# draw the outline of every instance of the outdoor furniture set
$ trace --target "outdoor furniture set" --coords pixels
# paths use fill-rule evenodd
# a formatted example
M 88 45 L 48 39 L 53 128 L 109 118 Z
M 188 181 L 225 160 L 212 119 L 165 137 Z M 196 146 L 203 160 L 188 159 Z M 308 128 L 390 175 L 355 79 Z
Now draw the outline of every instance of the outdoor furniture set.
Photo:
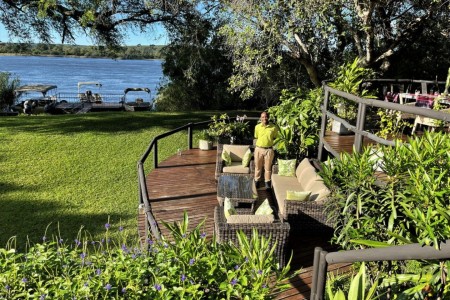
M 270 220 L 254 216 L 260 206 L 264 205 L 265 199 L 259 199 L 254 179 L 254 165 L 250 164 L 247 170 L 241 169 L 237 172 L 226 172 L 235 170 L 239 167 L 236 163 L 233 168 L 227 170 L 222 158 L 222 152 L 227 150 L 234 151 L 238 148 L 240 153 L 247 151 L 252 146 L 242 145 L 224 145 L 218 144 L 217 152 L 216 177 L 217 181 L 217 196 L 219 204 L 215 209 L 214 215 L 215 225 L 215 231 L 218 242 L 226 242 L 231 241 L 237 245 L 237 232 L 242 231 L 250 238 L 253 229 L 257 229 L 259 235 L 267 238 L 271 237 L 271 245 L 276 244 L 275 253 L 280 265 L 284 265 L 288 248 L 289 235 L 291 231 L 311 232 L 311 229 L 321 230 L 331 227 L 327 220 L 324 210 L 324 203 L 329 193 L 328 189 L 323 183 L 321 178 L 316 172 L 314 166 L 309 163 L 308 159 L 304 159 L 297 167 L 295 173 L 289 177 L 278 174 L 278 167 L 274 165 L 272 177 L 272 194 L 275 200 L 272 204 L 273 216 Z M 227 197 L 233 208 L 234 213 L 242 216 L 233 216 L 225 217 L 224 206 Z M 292 199 L 286 196 L 290 192 L 301 193 L 303 199 Z M 235 161 L 239 160 L 240 155 L 235 155 Z
M 450 97 L 444 97 L 444 96 L 415 93 L 408 93 L 390 94 L 388 93 L 385 98 L 386 101 L 397 102 L 400 104 L 405 105 L 419 107 L 426 109 L 433 109 L 435 101 L 438 101 L 441 106 L 443 106 L 442 112 L 450 113 Z M 412 129 L 411 134 L 414 134 L 419 124 L 420 125 L 424 125 L 430 127 L 432 132 L 439 127 L 449 127 L 449 124 L 442 123 L 435 120 L 431 118 L 404 112 L 399 112 L 397 119 L 397 123 L 402 119 L 414 119 L 414 123 Z

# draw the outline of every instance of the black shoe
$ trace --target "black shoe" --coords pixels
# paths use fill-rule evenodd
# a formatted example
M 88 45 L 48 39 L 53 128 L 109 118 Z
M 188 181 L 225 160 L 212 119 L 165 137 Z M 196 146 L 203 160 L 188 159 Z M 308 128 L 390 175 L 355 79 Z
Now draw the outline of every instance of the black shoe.
M 266 181 L 265 184 L 265 188 L 267 189 L 271 189 L 271 182 L 270 181 Z
M 259 183 L 261 182 L 255 180 L 254 183 L 255 181 L 255 186 L 257 190 L 259 187 Z

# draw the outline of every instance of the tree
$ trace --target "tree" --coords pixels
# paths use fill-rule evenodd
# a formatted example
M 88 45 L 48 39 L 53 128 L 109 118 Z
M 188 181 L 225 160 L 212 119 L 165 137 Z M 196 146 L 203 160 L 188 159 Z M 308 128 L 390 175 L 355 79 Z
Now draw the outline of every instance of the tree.
M 269 69 L 280 64 L 286 56 L 294 59 L 308 75 L 310 82 L 319 87 L 322 80 L 332 75 L 331 71 L 346 60 L 358 57 L 362 67 L 372 67 L 381 74 L 392 70 L 393 58 L 406 52 L 412 43 L 423 35 L 427 30 L 440 33 L 442 38 L 434 42 L 440 45 L 449 38 L 449 0 L 403 1 L 375 0 L 360 0 L 356 1 L 342 0 L 337 1 L 313 0 L 298 1 L 294 0 L 252 1 L 246 0 L 226 0 L 225 4 L 231 17 L 230 22 L 221 29 L 221 33 L 226 37 L 227 44 L 232 54 L 234 65 L 234 74 L 230 81 L 232 89 L 240 91 L 243 98 L 249 97 L 267 74 Z M 450 57 L 448 51 L 446 57 L 448 62 Z
M 214 5 L 206 5 L 199 8 L 194 6 L 184 12 L 172 22 L 165 24 L 171 42 L 163 50 L 165 59 L 162 65 L 164 74 L 169 80 L 160 88 L 157 100 L 158 110 L 227 109 L 235 108 L 241 104 L 238 97 L 233 95 L 227 90 L 228 86 L 227 81 L 232 71 L 232 64 L 223 49 L 223 40 L 218 34 L 218 29 L 222 24 L 215 11 L 218 7 Z
M 171 22 L 186 6 L 190 6 L 191 0 L 140 1 L 136 0 L 121 1 L 113 0 L 69 0 L 65 1 L 45 0 L 2 0 L 0 4 L 0 21 L 12 37 L 25 41 L 30 41 L 37 39 L 45 43 L 52 43 L 55 33 L 60 36 L 62 43 L 68 42 L 73 43 L 79 34 L 90 36 L 98 44 L 112 46 L 118 46 L 122 42 L 126 29 L 143 32 L 152 30 L 152 25 L 162 22 Z

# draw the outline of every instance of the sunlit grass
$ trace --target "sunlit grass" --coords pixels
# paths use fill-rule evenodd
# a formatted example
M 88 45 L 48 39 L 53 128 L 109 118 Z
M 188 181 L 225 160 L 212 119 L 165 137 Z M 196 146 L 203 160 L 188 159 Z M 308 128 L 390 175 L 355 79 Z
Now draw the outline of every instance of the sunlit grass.
M 104 224 L 108 222 L 122 227 L 131 235 L 136 235 L 138 200 L 136 162 L 141 157 L 151 140 L 157 135 L 187 123 L 208 120 L 214 112 L 190 113 L 164 113 L 145 112 L 141 113 L 93 113 L 82 115 L 0 117 L 0 247 L 3 247 L 11 236 L 17 236 L 18 244 L 24 246 L 27 237 L 33 242 L 41 241 L 47 227 L 50 223 L 48 236 L 56 232 L 58 223 L 62 236 L 66 239 L 74 239 L 81 225 L 92 234 L 94 239 L 104 231 Z M 163 160 L 176 153 L 178 148 L 187 149 L 186 132 L 183 131 L 166 139 L 159 147 L 159 159 Z M 145 165 L 146 174 L 152 169 L 151 162 Z

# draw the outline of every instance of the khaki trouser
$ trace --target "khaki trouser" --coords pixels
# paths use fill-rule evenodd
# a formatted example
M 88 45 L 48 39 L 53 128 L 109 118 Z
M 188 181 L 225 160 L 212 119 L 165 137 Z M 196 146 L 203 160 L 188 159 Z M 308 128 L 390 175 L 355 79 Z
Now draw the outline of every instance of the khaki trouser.
M 262 170 L 263 166 L 265 171 L 264 173 L 264 177 L 266 182 L 271 180 L 271 175 L 272 165 L 274 157 L 274 150 L 270 148 L 271 149 L 263 149 L 265 148 L 256 147 L 255 150 L 254 154 L 255 158 L 255 181 L 259 181 L 261 177 Z

